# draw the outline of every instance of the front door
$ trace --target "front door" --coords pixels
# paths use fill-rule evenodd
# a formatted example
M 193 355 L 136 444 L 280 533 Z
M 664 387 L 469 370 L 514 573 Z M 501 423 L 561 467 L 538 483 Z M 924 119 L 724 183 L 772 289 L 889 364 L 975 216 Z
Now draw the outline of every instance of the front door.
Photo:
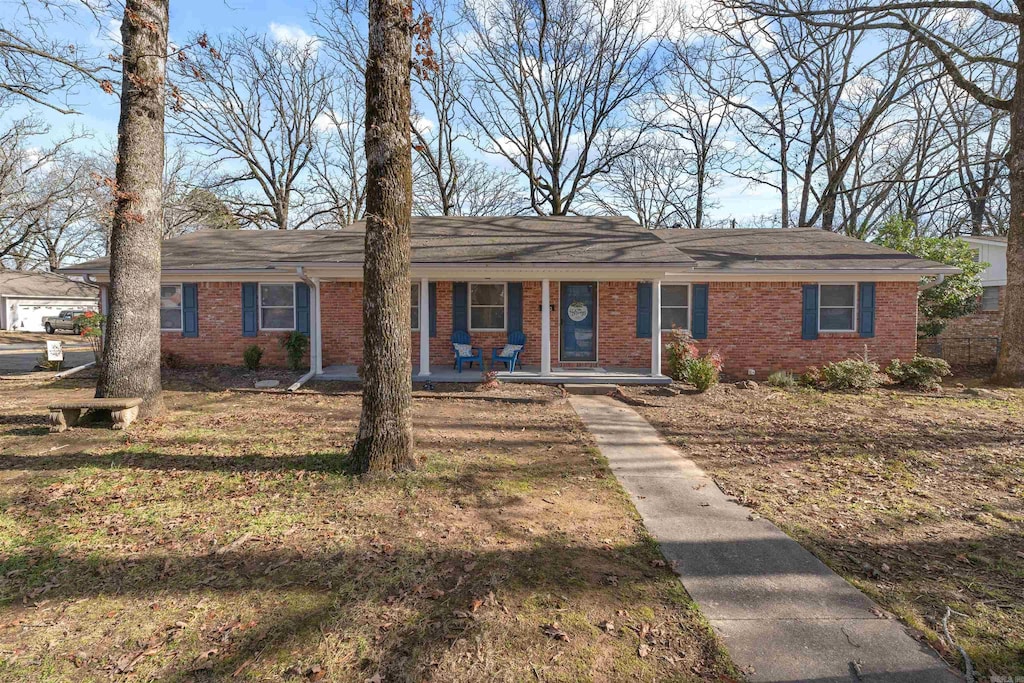
M 566 283 L 562 282 L 560 290 L 560 320 L 561 336 L 560 361 L 597 361 L 597 283 Z

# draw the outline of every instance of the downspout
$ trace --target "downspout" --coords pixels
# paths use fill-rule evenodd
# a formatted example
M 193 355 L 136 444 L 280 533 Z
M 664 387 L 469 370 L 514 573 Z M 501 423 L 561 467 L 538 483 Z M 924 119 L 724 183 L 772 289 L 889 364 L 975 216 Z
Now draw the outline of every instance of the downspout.
M 296 271 L 299 278 L 310 287 L 310 315 L 311 319 L 310 360 L 310 370 L 287 389 L 288 392 L 294 392 L 316 375 L 322 373 L 322 358 L 319 278 L 311 278 L 306 275 L 302 266 L 299 266 Z

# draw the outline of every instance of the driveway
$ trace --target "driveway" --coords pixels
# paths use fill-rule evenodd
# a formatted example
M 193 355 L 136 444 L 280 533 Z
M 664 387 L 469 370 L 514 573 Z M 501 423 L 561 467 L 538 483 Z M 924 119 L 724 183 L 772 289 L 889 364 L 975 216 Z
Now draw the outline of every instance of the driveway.
M 0 375 L 11 375 L 32 373 L 45 350 L 45 346 L 41 343 L 0 344 Z M 64 349 L 64 361 L 60 369 L 69 369 L 91 361 L 95 358 L 90 347 L 79 344 L 72 346 L 65 342 Z

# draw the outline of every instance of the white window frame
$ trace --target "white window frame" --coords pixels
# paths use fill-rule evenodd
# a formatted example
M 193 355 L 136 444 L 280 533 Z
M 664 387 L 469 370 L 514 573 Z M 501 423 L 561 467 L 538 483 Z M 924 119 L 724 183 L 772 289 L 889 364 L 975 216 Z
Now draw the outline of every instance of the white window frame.
M 664 326 L 665 317 L 664 314 L 665 309 L 678 309 L 684 307 L 664 304 L 664 293 L 666 287 L 674 287 L 683 286 L 687 287 L 687 301 L 686 308 L 687 312 L 686 321 L 686 326 L 682 328 L 675 328 L 688 332 L 692 329 L 692 305 L 693 285 L 689 283 L 670 283 L 662 282 L 661 287 L 661 299 L 662 303 L 661 308 L 662 332 L 670 331 L 674 328 Z
M 294 282 L 259 282 L 258 287 L 258 329 L 265 331 L 293 331 L 297 329 L 297 303 L 296 286 Z M 264 327 L 262 312 L 264 308 L 262 301 L 262 288 L 264 285 L 273 286 L 291 286 L 292 290 L 292 327 L 275 328 Z M 286 306 L 268 306 L 265 308 L 289 308 Z
M 508 282 L 484 282 L 469 282 L 467 288 L 467 329 L 472 332 L 503 332 L 507 330 L 508 324 Z M 500 328 L 477 328 L 472 326 L 472 311 L 473 307 L 472 298 L 472 288 L 477 285 L 490 286 L 501 285 L 503 288 L 503 326 Z M 496 306 L 488 305 L 479 305 L 479 307 L 485 307 L 492 308 Z
M 179 304 L 178 309 L 181 314 L 179 317 L 179 326 L 167 328 L 163 327 L 162 318 L 161 323 L 160 332 L 179 332 L 183 331 L 183 317 L 184 313 L 183 308 L 183 283 L 160 282 L 160 287 L 171 286 L 177 287 L 179 291 Z M 160 307 L 161 312 L 164 310 L 172 310 Z
M 412 282 L 410 285 L 411 308 L 416 308 L 416 315 L 411 317 L 413 320 L 411 329 L 414 333 L 419 331 L 419 323 L 420 317 L 419 313 L 420 297 L 420 293 L 418 289 L 421 283 L 419 282 Z M 411 296 L 414 289 L 416 290 L 416 296 Z
M 817 324 L 819 333 L 831 334 L 832 333 L 853 333 L 857 331 L 857 327 L 859 312 L 859 285 L 855 282 L 826 282 L 824 283 L 818 283 L 818 319 Z M 852 329 L 823 329 L 821 325 L 822 293 L 821 286 L 846 286 L 853 287 L 853 314 L 852 321 L 853 325 Z M 851 308 L 844 306 L 830 306 L 826 308 Z
M 978 305 L 978 312 L 987 313 L 997 313 L 1000 309 L 1000 303 L 999 286 L 983 286 L 983 290 L 982 294 L 979 298 Z M 995 307 L 987 309 L 984 307 L 985 297 L 985 290 L 995 290 Z

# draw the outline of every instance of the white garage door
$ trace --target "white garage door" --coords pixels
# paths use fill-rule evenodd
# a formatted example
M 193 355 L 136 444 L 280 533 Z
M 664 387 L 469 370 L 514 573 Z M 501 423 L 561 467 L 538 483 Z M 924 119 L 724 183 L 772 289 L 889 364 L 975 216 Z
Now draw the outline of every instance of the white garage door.
M 9 327 L 13 330 L 24 331 L 44 331 L 44 326 L 42 321 L 44 317 L 57 316 L 65 307 L 44 304 L 26 303 L 14 303 Z

